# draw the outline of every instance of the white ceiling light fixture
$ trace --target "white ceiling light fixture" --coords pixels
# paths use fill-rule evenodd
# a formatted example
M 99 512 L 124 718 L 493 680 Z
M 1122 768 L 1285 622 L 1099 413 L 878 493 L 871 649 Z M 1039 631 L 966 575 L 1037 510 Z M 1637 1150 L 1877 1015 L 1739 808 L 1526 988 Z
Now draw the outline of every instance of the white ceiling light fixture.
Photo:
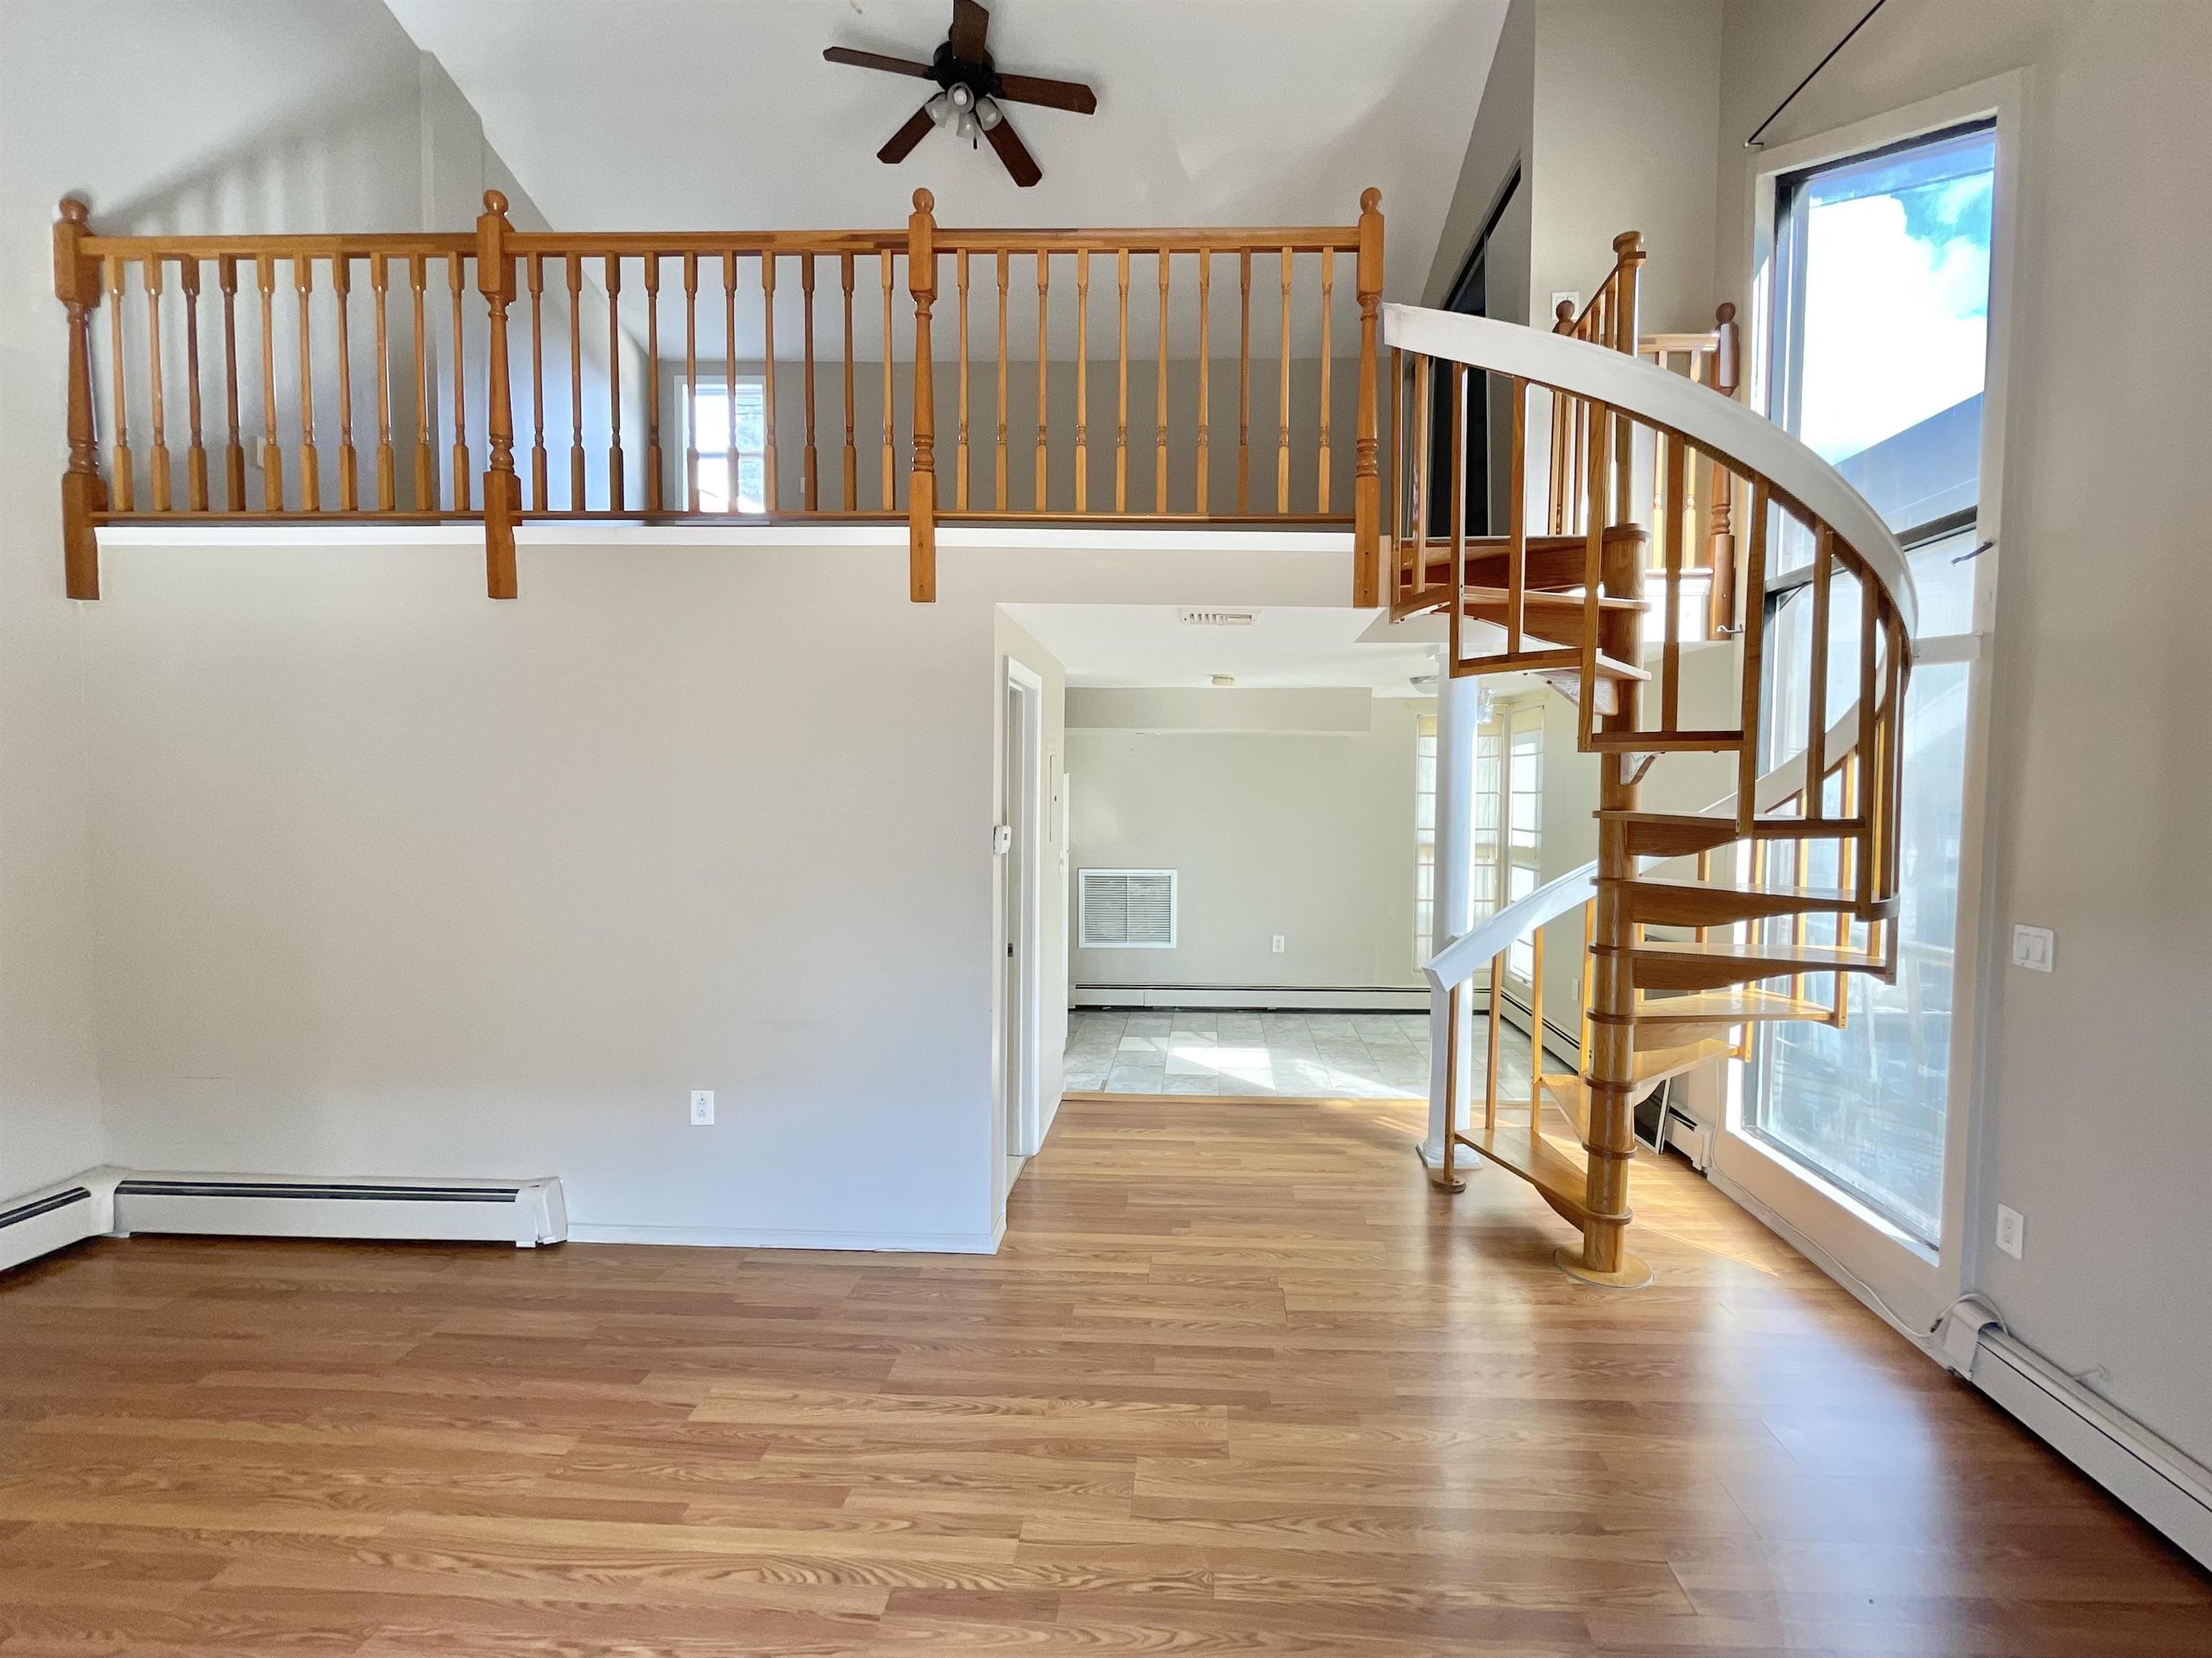
M 1233 676 L 1223 673 L 1215 673 L 1211 677 L 1211 684 L 1216 688 L 1232 688 L 1236 683 Z
M 1219 609 L 1185 608 L 1178 610 L 1178 621 L 1184 625 L 1211 627 L 1251 627 L 1257 623 L 1260 612 L 1255 609 Z

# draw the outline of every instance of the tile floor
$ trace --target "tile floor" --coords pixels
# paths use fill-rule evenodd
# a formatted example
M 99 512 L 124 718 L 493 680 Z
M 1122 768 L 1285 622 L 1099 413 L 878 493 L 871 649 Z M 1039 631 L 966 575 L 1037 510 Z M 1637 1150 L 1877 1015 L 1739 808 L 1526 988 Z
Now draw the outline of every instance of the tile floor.
M 1066 1092 L 1343 1097 L 1425 1097 L 1429 1084 L 1430 1041 L 1428 1017 L 1423 1014 L 1081 1009 L 1072 1011 L 1065 1060 Z M 1501 1041 L 1501 1089 L 1512 1098 L 1526 1096 L 1528 1066 L 1528 1040 L 1508 1025 Z M 1484 1054 L 1479 1047 L 1474 1055 L 1475 1085 L 1480 1087 Z

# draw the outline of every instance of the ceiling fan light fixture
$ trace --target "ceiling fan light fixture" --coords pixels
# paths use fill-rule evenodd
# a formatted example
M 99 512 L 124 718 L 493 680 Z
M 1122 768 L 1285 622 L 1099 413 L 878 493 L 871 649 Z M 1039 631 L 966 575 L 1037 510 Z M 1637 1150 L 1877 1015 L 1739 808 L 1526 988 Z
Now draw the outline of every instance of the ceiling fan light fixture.
M 998 126 L 1004 118 L 1003 113 L 994 99 L 986 96 L 978 100 L 975 114 L 975 122 L 982 131 L 988 132 Z
M 955 125 L 956 136 L 962 140 L 972 142 L 976 137 L 979 131 L 978 120 L 975 112 L 963 108 L 957 115 Z
M 948 94 L 940 92 L 928 100 L 925 107 L 932 121 L 939 127 L 944 127 L 952 119 L 954 113 L 953 101 Z

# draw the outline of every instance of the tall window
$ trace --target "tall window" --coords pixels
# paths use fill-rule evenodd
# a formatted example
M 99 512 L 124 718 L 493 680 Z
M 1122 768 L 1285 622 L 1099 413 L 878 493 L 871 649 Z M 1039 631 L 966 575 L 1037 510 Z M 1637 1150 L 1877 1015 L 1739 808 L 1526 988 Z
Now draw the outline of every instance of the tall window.
M 759 376 L 740 376 L 733 386 L 722 381 L 694 383 L 686 405 L 690 426 L 686 446 L 699 451 L 697 481 L 701 510 L 710 513 L 757 513 L 765 512 L 765 410 L 763 385 Z M 730 457 L 733 448 L 737 456 L 737 477 L 730 477 Z
M 1887 519 L 1908 553 L 1919 595 L 1919 651 L 1905 710 L 1898 983 L 1855 981 L 1844 1027 L 1790 1023 L 1765 1029 L 1747 1101 L 1747 1126 L 1763 1140 L 1852 1193 L 1910 1235 L 1932 1244 L 1940 1234 L 1972 652 L 1939 648 L 1972 628 L 1995 155 L 1994 125 L 1978 122 L 1782 178 L 1777 186 L 1769 412 L 1847 477 Z M 1765 740 L 1769 768 L 1802 750 L 1811 659 L 1809 549 L 1801 537 L 1783 542 L 1765 600 L 1775 665 Z M 1834 886 L 1844 879 L 1834 843 L 1777 846 L 1771 878 Z M 1839 715 L 1856 702 L 1856 641 L 1832 641 L 1827 707 Z M 1833 604 L 1839 621 L 1857 615 L 1849 584 L 1839 580 Z
M 1416 716 L 1415 859 L 1416 890 L 1414 913 L 1413 960 L 1417 969 L 1425 966 L 1434 953 L 1433 934 L 1436 860 L 1437 719 L 1434 713 Z
M 1540 701 L 1502 705 L 1499 716 L 1500 733 L 1505 750 L 1504 817 L 1501 865 L 1505 902 L 1516 902 L 1534 892 L 1542 881 L 1540 866 L 1543 753 L 1543 709 Z M 1534 972 L 1533 938 L 1524 938 L 1511 944 L 1507 961 L 1509 975 L 1527 982 Z

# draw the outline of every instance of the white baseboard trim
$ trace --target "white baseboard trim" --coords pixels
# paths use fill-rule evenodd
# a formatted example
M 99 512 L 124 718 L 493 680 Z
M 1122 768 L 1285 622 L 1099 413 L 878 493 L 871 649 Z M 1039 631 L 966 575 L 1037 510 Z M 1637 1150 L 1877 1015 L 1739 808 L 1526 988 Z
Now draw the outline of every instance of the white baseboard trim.
M 1002 1218 L 992 1231 L 969 1233 L 881 1233 L 786 1229 L 754 1229 L 572 1224 L 568 1230 L 570 1242 L 720 1248 L 799 1249 L 899 1253 L 996 1254 L 1006 1226 Z
M 1426 1012 L 1430 996 L 1425 987 L 1322 987 L 1178 986 L 1143 987 L 1079 985 L 1073 988 L 1072 999 L 1075 1007 L 1181 1010 L 1231 1010 Z

